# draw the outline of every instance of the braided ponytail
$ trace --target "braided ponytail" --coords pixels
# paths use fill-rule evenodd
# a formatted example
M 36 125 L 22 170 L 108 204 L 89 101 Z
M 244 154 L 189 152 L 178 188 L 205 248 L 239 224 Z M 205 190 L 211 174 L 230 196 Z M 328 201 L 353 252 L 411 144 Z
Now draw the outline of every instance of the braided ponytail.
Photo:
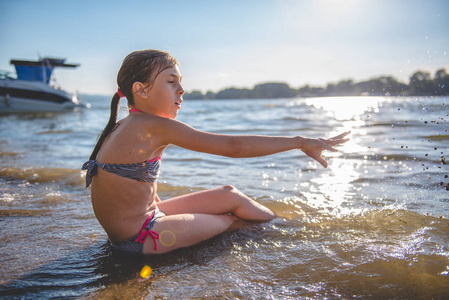
M 115 128 L 117 124 L 117 119 L 119 111 L 120 101 L 121 98 L 118 93 L 115 93 L 111 101 L 111 108 L 110 117 L 108 122 L 100 136 L 94 149 L 89 159 L 90 160 L 96 160 L 96 158 L 101 147 L 104 141 Z

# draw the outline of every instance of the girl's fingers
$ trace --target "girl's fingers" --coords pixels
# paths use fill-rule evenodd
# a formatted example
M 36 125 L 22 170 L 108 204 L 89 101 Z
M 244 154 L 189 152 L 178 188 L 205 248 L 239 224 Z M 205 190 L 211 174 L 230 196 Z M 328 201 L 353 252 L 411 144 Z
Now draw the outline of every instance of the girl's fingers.
M 317 161 L 325 168 L 329 167 L 328 166 L 327 162 L 323 159 Z
M 341 138 L 338 139 L 335 137 L 327 140 L 325 140 L 326 142 L 327 143 L 333 146 L 345 143 L 350 140 L 348 139 L 350 138 L 343 138 L 345 139 Z
M 330 140 L 344 140 L 342 139 L 350 133 L 350 131 L 346 131 L 348 132 L 345 132 L 341 134 L 334 137 L 330 138 Z M 348 140 L 350 139 L 345 139 Z
M 337 136 L 337 137 L 341 137 L 342 138 L 346 136 L 352 132 L 350 131 L 346 131 L 348 132 L 345 132 Z
M 325 168 L 329 167 L 328 166 L 328 164 L 324 158 L 319 155 L 317 156 L 312 156 L 312 158 L 316 160 L 318 162 Z
M 349 138 L 344 139 L 334 140 L 332 141 L 333 145 L 335 145 L 342 144 L 347 142 L 348 140 L 349 142 Z
M 327 168 L 328 164 L 326 160 L 322 157 L 321 156 L 322 151 L 327 150 L 333 152 L 338 152 L 338 150 L 334 148 L 333 147 L 333 146 L 345 143 L 350 140 L 348 139 L 350 138 L 343 138 L 351 132 L 349 131 L 347 132 L 346 132 L 336 136 L 329 139 L 325 139 L 319 138 L 317 139 L 322 143 L 320 144 L 316 144 L 312 147 L 315 149 L 308 151 L 306 149 L 305 153 L 318 162 L 325 168 Z
M 323 139 L 318 139 L 323 142 L 324 149 L 327 150 L 331 151 L 332 152 L 338 152 L 338 150 L 331 147 L 340 143 L 336 143 L 332 141 Z

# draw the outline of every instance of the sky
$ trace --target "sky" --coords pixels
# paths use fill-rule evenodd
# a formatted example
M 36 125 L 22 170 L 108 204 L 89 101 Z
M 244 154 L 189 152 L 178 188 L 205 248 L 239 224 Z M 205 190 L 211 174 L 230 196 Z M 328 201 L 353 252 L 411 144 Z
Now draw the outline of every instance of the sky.
M 37 59 L 41 57 L 67 58 L 67 63 L 81 63 L 78 69 L 55 69 L 54 76 L 65 90 L 89 94 L 112 95 L 117 89 L 116 76 L 124 57 L 135 49 L 158 49 L 170 52 L 179 61 L 185 90 L 216 91 L 229 87 L 250 88 L 257 84 L 268 82 L 285 82 L 295 89 L 306 85 L 321 86 L 347 79 L 361 81 L 380 76 L 392 76 L 407 83 L 411 74 L 418 70 L 428 71 L 433 75 L 438 68 L 445 68 L 449 73 L 449 0 L 229 0 L 225 1 L 195 0 L 188 1 L 174 0 L 170 1 L 150 0 L 143 1 L 89 0 L 0 0 L 0 70 L 14 71 L 14 67 L 8 62 L 12 59 Z

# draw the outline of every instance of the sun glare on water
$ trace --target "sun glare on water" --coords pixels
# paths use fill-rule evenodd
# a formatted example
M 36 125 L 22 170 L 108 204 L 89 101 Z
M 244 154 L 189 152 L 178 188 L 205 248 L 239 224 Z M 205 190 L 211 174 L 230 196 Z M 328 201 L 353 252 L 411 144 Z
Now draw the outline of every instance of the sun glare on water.
M 371 111 L 378 112 L 379 104 L 386 98 L 380 97 L 325 97 L 321 98 L 312 98 L 306 100 L 306 105 L 313 106 L 318 109 L 321 109 L 328 112 L 329 116 L 333 117 L 337 120 L 342 121 L 360 121 L 360 117 L 363 113 L 367 111 Z
M 352 164 L 348 164 L 342 156 L 354 153 L 365 153 L 368 147 L 361 142 L 361 137 L 367 136 L 366 125 L 366 121 L 363 116 L 366 114 L 377 113 L 385 100 L 385 97 L 325 97 L 321 98 L 311 98 L 306 100 L 306 104 L 325 113 L 330 120 L 337 120 L 342 127 L 336 128 L 328 136 L 334 136 L 346 131 L 352 131 L 349 136 L 350 140 L 343 145 L 337 147 L 340 152 L 332 153 L 326 152 L 325 156 L 328 158 L 333 157 L 329 172 L 323 173 L 320 177 L 312 179 L 308 187 L 310 191 L 303 194 L 309 199 L 313 199 L 312 203 L 318 207 L 324 207 L 328 206 L 339 208 L 337 214 L 354 213 L 353 209 L 344 210 L 345 202 L 353 196 L 352 182 L 360 178 L 360 170 L 356 169 Z
M 365 152 L 366 150 L 359 142 L 358 136 L 364 136 L 367 134 L 365 126 L 365 121 L 362 116 L 366 113 L 377 113 L 385 98 L 383 97 L 325 97 L 321 98 L 312 98 L 306 100 L 306 104 L 320 110 L 324 111 L 330 119 L 336 119 L 343 128 L 338 128 L 333 132 L 330 133 L 330 137 L 347 131 L 351 131 L 350 140 L 339 148 L 342 152 L 349 153 Z M 339 156 L 339 152 L 334 155 Z

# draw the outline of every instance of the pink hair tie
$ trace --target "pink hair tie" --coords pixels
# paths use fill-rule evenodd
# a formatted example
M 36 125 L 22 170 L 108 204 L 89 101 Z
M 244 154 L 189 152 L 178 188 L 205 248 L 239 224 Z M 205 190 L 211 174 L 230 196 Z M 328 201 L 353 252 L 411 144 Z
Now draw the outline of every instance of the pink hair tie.
M 120 87 L 117 91 L 117 93 L 121 99 L 122 98 L 125 97 L 122 93 L 120 89 Z

